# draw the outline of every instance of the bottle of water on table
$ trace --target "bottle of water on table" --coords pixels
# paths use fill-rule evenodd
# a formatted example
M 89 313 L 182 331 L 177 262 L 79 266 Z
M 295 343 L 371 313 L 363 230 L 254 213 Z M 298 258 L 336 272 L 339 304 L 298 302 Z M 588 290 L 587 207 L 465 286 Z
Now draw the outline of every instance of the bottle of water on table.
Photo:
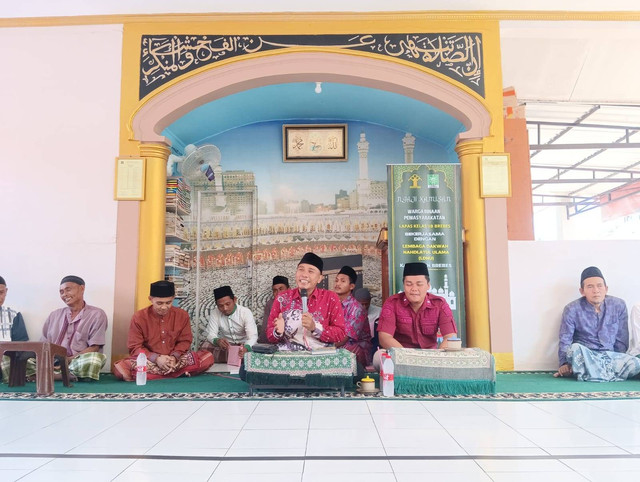
M 137 357 L 136 364 L 136 385 L 145 385 L 147 380 L 147 358 L 145 353 L 141 352 Z
M 384 354 L 383 357 L 381 367 L 381 379 L 382 390 L 383 396 L 388 397 L 394 396 L 394 365 L 391 356 L 388 354 Z

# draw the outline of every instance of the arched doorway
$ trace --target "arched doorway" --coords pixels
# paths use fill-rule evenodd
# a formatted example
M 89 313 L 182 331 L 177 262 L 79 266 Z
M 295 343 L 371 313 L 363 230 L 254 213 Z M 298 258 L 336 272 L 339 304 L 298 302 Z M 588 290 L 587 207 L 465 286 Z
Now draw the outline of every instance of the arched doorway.
M 169 152 L 167 140 L 161 132 L 174 121 L 197 107 L 217 99 L 257 87 L 288 82 L 332 82 L 362 86 L 399 94 L 436 107 L 456 119 L 466 128 L 455 141 L 466 147 L 460 157 L 469 154 L 476 155 L 482 151 L 482 139 L 489 134 L 491 116 L 485 102 L 475 94 L 440 75 L 400 63 L 356 54 L 312 51 L 314 52 L 281 52 L 256 58 L 235 61 L 219 67 L 210 66 L 176 80 L 159 89 L 139 106 L 131 115 L 127 124 L 129 140 L 140 142 L 140 152 L 147 160 L 147 196 L 140 209 L 139 244 L 146 247 L 139 252 L 137 281 L 136 308 L 146 305 L 146 291 L 149 283 L 159 278 L 163 269 L 164 237 L 164 189 L 165 163 Z M 468 216 L 465 225 L 467 239 L 479 239 L 471 245 L 484 257 L 484 216 L 477 197 L 467 197 L 465 203 L 475 203 L 475 212 L 482 211 L 482 216 Z M 477 286 L 484 284 L 486 294 L 486 272 L 481 272 L 482 281 L 473 283 L 481 298 L 484 291 Z M 487 315 L 480 317 L 488 324 Z

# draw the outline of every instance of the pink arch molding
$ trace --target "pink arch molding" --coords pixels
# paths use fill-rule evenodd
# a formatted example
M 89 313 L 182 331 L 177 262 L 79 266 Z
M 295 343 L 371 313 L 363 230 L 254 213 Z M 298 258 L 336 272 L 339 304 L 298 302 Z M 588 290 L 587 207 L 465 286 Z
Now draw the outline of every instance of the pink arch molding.
M 145 143 L 160 142 L 168 144 L 168 140 L 160 134 L 164 128 L 198 106 L 226 96 L 256 87 L 290 82 L 315 81 L 343 83 L 368 87 L 396 93 L 427 103 L 449 114 L 460 121 L 467 129 L 458 139 L 479 139 L 488 135 L 491 119 L 489 112 L 477 98 L 448 82 L 417 69 L 394 62 L 347 53 L 305 52 L 294 52 L 277 54 L 232 62 L 220 67 L 214 67 L 190 76 L 153 96 L 141 106 L 131 119 L 129 128 L 133 138 Z

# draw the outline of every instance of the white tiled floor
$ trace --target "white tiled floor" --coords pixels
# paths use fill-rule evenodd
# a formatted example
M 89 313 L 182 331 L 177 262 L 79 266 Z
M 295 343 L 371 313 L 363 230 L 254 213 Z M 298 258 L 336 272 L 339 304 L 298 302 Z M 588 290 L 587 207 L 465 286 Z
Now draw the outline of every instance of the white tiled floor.
M 432 476 L 449 481 L 628 481 L 640 478 L 640 400 L 527 402 L 515 401 L 319 400 L 247 401 L 220 400 L 171 402 L 47 401 L 0 401 L 0 481 L 172 481 L 254 481 L 321 481 L 420 481 Z

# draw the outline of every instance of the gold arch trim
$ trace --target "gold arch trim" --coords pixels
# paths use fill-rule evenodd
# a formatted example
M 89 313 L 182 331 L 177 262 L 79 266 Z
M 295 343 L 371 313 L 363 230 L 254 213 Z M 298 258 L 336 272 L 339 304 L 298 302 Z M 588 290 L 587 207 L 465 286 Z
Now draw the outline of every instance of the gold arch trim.
M 129 116 L 126 126 L 129 140 L 135 140 L 135 134 L 133 124 L 134 120 L 142 108 L 153 99 L 178 85 L 182 82 L 213 70 L 238 63 L 247 62 L 257 59 L 296 53 L 327 53 L 366 58 L 386 62 L 390 62 L 419 71 L 455 86 L 465 93 L 473 97 L 489 112 L 489 105 L 487 100 L 469 87 L 444 74 L 424 66 L 393 57 L 376 55 L 372 53 L 340 49 L 331 47 L 305 46 L 298 46 L 285 49 L 274 50 L 244 55 L 223 60 L 206 65 L 178 76 L 155 89 L 139 100 L 138 104 Z M 271 85 L 266 83 L 263 85 Z

